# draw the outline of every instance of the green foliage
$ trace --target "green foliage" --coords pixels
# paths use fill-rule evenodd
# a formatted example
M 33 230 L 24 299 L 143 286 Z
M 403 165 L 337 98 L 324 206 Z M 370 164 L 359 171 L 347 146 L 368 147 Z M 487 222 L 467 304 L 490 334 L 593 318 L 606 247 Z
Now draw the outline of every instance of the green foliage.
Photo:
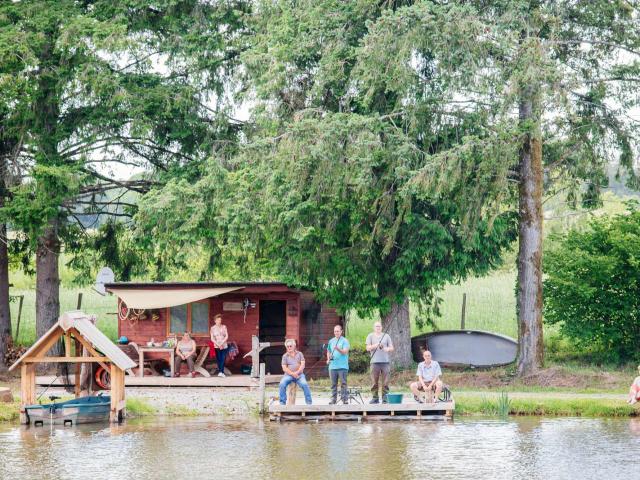
M 137 417 L 154 415 L 158 414 L 155 408 L 142 398 L 128 397 L 126 400 L 127 415 Z
M 370 364 L 371 354 L 367 352 L 365 347 L 361 346 L 352 346 L 349 351 L 349 369 L 351 373 L 368 373 L 370 368 Z
M 85 239 L 85 215 L 123 217 L 132 215 L 136 205 L 130 204 L 123 210 L 120 203 L 127 190 L 144 193 L 149 186 L 177 175 L 187 177 L 202 169 L 202 161 L 211 151 L 223 151 L 231 146 L 239 128 L 228 116 L 228 107 L 223 100 L 229 87 L 228 78 L 238 58 L 244 24 L 242 18 L 249 5 L 245 2 L 204 3 L 196 0 L 162 0 L 153 4 L 137 0 L 88 2 L 33 0 L 1 3 L 0 10 L 0 38 L 9 39 L 0 46 L 0 118 L 3 124 L 0 134 L 3 159 L 9 143 L 12 164 L 25 182 L 12 184 L 6 205 L 0 208 L 0 221 L 7 222 L 33 246 L 45 228 L 52 227 L 73 253 L 96 247 L 104 258 L 114 261 L 123 278 L 132 275 L 127 245 L 111 248 L 100 239 L 118 239 L 121 244 L 132 243 L 126 234 L 103 231 L 95 238 Z M 134 180 L 121 181 L 122 169 L 144 168 L 150 173 Z M 121 192 L 107 200 L 105 194 L 115 191 Z M 76 266 L 87 265 L 86 259 L 79 259 Z
M 545 267 L 548 276 L 544 283 L 546 297 L 545 306 L 545 321 L 550 324 L 559 324 L 561 333 L 574 340 L 579 347 L 596 352 L 604 360 L 622 362 L 639 359 L 638 346 L 640 339 L 640 318 L 638 313 L 640 305 L 640 212 L 633 205 L 627 214 L 598 218 L 590 222 L 589 229 L 585 231 L 572 230 L 562 237 L 559 246 L 545 255 Z

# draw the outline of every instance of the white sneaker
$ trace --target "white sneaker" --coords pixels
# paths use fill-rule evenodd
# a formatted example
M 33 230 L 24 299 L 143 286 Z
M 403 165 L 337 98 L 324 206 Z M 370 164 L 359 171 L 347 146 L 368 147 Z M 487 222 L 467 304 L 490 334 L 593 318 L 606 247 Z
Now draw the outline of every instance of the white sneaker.
M 226 377 L 226 376 L 223 372 L 219 372 L 218 375 L 218 377 Z

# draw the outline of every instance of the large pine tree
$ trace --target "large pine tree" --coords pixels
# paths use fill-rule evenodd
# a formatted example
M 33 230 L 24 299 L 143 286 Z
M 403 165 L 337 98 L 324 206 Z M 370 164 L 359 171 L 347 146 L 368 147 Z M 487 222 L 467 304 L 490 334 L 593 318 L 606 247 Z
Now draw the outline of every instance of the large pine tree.
M 359 56 L 360 88 L 366 90 L 373 103 L 380 89 L 397 98 L 395 110 L 408 121 L 430 110 L 447 117 L 475 114 L 479 135 L 461 135 L 458 142 L 446 154 L 433 156 L 416 174 L 414 184 L 427 193 L 450 196 L 471 179 L 477 167 L 493 173 L 486 180 L 456 197 L 456 203 L 470 212 L 497 211 L 509 206 L 519 213 L 519 236 L 517 301 L 520 349 L 517 372 L 525 374 L 535 371 L 543 362 L 542 314 L 542 193 L 565 190 L 570 200 L 593 205 L 607 181 L 606 168 L 611 161 L 626 169 L 632 184 L 637 179 L 633 168 L 638 155 L 638 121 L 629 114 L 638 104 L 637 86 L 640 73 L 640 15 L 638 2 L 622 0 L 565 1 L 511 0 L 507 1 L 421 1 L 387 14 L 371 26 Z M 469 148 L 484 150 L 482 161 L 476 167 L 467 162 Z
M 33 239 L 36 256 L 36 328 L 38 337 L 46 332 L 59 316 L 59 257 L 65 241 L 85 230 L 78 214 L 114 214 L 113 210 L 101 202 L 101 194 L 116 188 L 144 192 L 173 168 L 200 161 L 211 151 L 217 138 L 225 136 L 229 123 L 220 101 L 225 92 L 223 78 L 229 65 L 238 54 L 228 40 L 241 28 L 242 2 L 208 3 L 195 0 L 144 2 L 133 0 L 118 1 L 26 0 L 18 2 L 3 2 L 0 8 L 0 37 L 16 39 L 6 49 L 21 48 L 29 61 L 22 64 L 10 61 L 11 55 L 0 56 L 0 70 L 6 75 L 23 76 L 27 84 L 29 108 L 16 114 L 15 123 L 21 127 L 22 137 L 16 157 L 29 166 L 27 173 L 29 181 L 14 189 L 0 212 L 1 218 Z M 154 175 L 130 181 L 120 180 L 117 165 L 142 168 Z

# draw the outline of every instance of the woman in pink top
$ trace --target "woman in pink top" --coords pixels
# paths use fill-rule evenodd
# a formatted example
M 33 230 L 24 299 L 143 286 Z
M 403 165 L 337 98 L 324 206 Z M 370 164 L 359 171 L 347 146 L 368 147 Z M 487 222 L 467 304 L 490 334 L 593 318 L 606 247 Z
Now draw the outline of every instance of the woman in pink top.
M 214 344 L 216 351 L 216 355 L 218 367 L 218 376 L 225 377 L 224 370 L 224 365 L 228 351 L 228 347 L 227 342 L 228 338 L 228 334 L 226 326 L 222 324 L 222 314 L 217 314 L 214 318 L 215 323 L 211 328 L 210 332 L 211 336 L 211 340 Z

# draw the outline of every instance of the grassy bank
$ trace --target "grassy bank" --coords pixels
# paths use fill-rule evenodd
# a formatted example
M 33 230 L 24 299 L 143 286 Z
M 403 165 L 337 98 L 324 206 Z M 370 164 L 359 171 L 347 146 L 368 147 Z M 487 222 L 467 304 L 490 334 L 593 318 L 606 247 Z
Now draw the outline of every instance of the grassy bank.
M 19 418 L 19 402 L 8 403 L 0 402 L 0 422 L 17 422 Z
M 507 393 L 503 395 L 497 393 L 490 396 L 485 394 L 481 395 L 461 392 L 455 395 L 456 406 L 455 415 L 477 415 L 500 416 L 511 415 L 522 416 L 526 415 L 545 416 L 574 416 L 597 417 L 625 417 L 638 416 L 640 411 L 636 408 L 627 404 L 622 400 L 603 398 L 586 398 L 554 397 L 542 398 L 538 397 L 532 398 L 521 397 L 513 398 Z
M 443 381 L 455 392 L 473 391 L 481 391 L 494 392 L 499 391 L 541 393 L 621 394 L 627 394 L 630 383 L 637 374 L 632 367 L 605 370 L 592 366 L 553 365 L 553 364 L 535 374 L 521 378 L 516 376 L 512 367 L 506 367 L 482 370 L 474 369 L 455 370 L 443 368 Z M 409 383 L 416 380 L 414 369 L 391 373 L 390 387 L 395 391 L 408 392 Z M 365 392 L 370 389 L 371 381 L 368 373 L 350 373 L 348 379 L 349 385 L 360 387 Z M 331 384 L 327 377 L 312 380 L 313 389 L 328 390 Z

